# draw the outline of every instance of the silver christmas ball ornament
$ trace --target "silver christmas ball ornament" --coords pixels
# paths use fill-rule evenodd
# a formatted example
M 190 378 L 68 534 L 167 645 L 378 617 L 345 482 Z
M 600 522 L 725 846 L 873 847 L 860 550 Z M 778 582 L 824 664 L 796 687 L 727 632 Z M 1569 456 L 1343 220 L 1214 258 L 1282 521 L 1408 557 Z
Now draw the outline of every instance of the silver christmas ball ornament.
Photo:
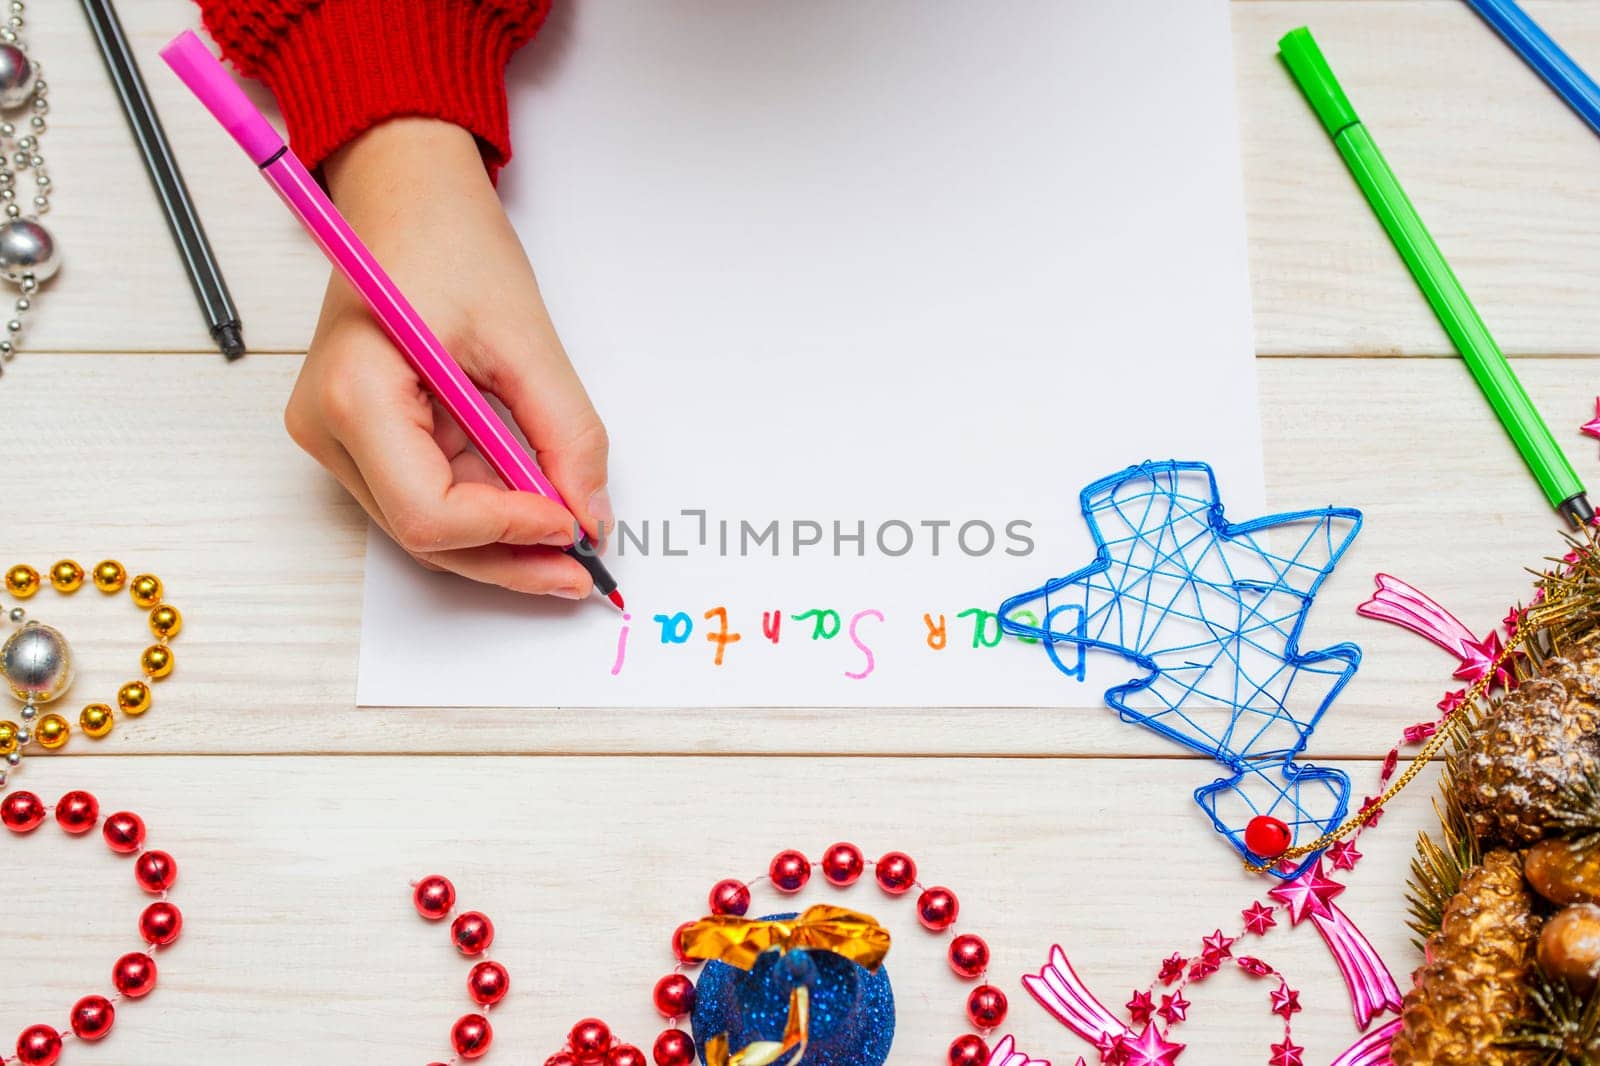
M 0 649 L 0 670 L 12 692 L 19 700 L 37 704 L 49 703 L 63 695 L 71 684 L 73 669 L 71 649 L 63 635 L 52 627 L 36 622 L 29 622 L 11 635 Z
M 0 44 L 0 109 L 12 110 L 27 104 L 34 94 L 34 68 L 27 54 L 13 43 Z
M 20 282 L 30 274 L 38 282 L 45 281 L 55 274 L 60 264 L 59 253 L 52 233 L 35 220 L 16 218 L 0 224 L 0 275 L 13 282 Z

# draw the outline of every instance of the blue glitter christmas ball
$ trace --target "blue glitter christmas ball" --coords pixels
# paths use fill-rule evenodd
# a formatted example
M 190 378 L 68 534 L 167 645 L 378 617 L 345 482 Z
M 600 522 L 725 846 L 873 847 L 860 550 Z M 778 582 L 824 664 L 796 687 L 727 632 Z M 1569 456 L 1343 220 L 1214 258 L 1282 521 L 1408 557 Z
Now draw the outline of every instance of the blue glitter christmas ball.
M 753 1041 L 781 1041 L 787 1024 L 791 991 L 802 984 L 810 988 L 810 1040 L 805 1058 L 806 1066 L 883 1066 L 893 1042 L 895 1019 L 893 995 L 887 971 L 882 966 L 875 974 L 833 952 L 797 950 L 783 954 L 773 951 L 762 955 L 748 972 L 720 962 L 708 962 L 697 984 L 692 1026 L 696 1043 L 702 1050 L 709 1039 L 723 1033 L 728 1035 L 730 1049 L 736 1051 Z

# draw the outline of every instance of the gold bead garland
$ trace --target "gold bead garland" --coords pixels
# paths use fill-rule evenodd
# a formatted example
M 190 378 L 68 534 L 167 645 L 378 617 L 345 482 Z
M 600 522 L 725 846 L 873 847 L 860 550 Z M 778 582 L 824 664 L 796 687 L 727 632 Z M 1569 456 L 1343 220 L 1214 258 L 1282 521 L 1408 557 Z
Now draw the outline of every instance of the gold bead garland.
M 73 595 L 88 583 L 104 595 L 113 595 L 126 588 L 135 605 L 147 612 L 147 625 L 155 641 L 140 653 L 140 677 L 119 687 L 112 704 L 93 702 L 83 707 L 78 717 L 78 728 L 91 739 L 103 738 L 113 730 L 117 713 L 137 717 L 150 709 L 153 700 L 152 685 L 172 675 L 176 661 L 169 642 L 183 630 L 183 617 L 177 608 L 163 601 L 164 587 L 159 578 L 149 573 L 130 576 L 121 562 L 104 560 L 87 571 L 72 559 L 57 561 L 44 575 L 25 563 L 13 566 L 4 573 L 4 590 L 19 601 L 31 599 L 46 582 L 61 595 Z M 21 723 L 0 719 L 0 756 L 10 767 L 20 763 L 23 748 L 33 742 L 49 752 L 64 747 L 73 729 L 65 716 L 55 712 L 39 715 L 36 704 L 54 697 L 35 700 L 16 690 L 13 694 L 25 700 Z M 16 606 L 7 614 L 13 623 L 22 623 L 27 612 Z M 4 787 L 6 766 L 0 766 L 0 788 Z

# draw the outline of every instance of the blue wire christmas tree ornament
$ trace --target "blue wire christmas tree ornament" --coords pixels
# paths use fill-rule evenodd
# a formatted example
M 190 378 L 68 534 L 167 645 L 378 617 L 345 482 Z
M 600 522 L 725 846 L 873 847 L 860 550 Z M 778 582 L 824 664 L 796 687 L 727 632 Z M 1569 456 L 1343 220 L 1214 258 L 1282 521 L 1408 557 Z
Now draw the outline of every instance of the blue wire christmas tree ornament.
M 1065 675 L 1084 681 L 1087 650 L 1100 649 L 1122 656 L 1146 672 L 1105 692 L 1105 700 L 1124 720 L 1145 726 L 1224 765 L 1231 774 L 1194 791 L 1196 801 L 1240 854 L 1255 865 L 1267 865 L 1278 856 L 1255 854 L 1246 843 L 1246 829 L 1259 815 L 1278 820 L 1290 829 L 1289 848 L 1307 844 L 1341 823 L 1349 807 L 1350 781 L 1342 771 L 1297 762 L 1318 722 L 1356 671 L 1362 653 L 1350 642 L 1308 652 L 1298 646 L 1305 616 L 1317 592 L 1361 528 L 1361 512 L 1343 507 L 1300 511 L 1233 524 L 1226 521 L 1213 470 L 1205 463 L 1168 461 L 1139 464 L 1091 484 L 1081 492 L 1081 509 L 1098 548 L 1094 563 L 1005 600 L 999 612 L 1006 633 L 1039 640 L 1051 663 Z M 1273 874 L 1290 881 L 1309 868 L 1322 853 L 1316 851 L 1291 868 L 1275 866 Z

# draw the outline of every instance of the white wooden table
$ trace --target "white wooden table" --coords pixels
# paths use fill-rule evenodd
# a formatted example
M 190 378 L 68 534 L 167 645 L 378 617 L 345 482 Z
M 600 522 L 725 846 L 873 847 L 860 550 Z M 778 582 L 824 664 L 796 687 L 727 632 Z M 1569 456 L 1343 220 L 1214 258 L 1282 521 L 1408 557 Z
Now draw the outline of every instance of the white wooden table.
M 320 1062 L 357 1066 L 445 1058 L 448 1024 L 467 1009 L 463 962 L 409 910 L 407 879 L 440 870 L 495 921 L 516 990 L 495 1017 L 500 1040 L 487 1062 L 542 1062 L 577 1018 L 594 1013 L 646 1048 L 661 1027 L 648 1002 L 675 924 L 698 914 L 714 879 L 760 872 L 774 851 L 852 838 L 872 853 L 902 847 L 961 895 L 963 925 L 989 937 L 1017 1036 L 1029 1050 L 1069 1065 L 1083 1048 L 1025 996 L 1016 979 L 1060 939 L 1113 1004 L 1152 976 L 1158 959 L 1215 927 L 1231 928 L 1256 889 L 1186 797 L 1215 770 L 1104 713 L 1021 710 L 774 711 L 356 710 L 354 700 L 364 517 L 282 433 L 281 410 L 313 324 L 324 275 L 317 254 L 158 62 L 156 48 L 196 18 L 186 0 L 124 0 L 122 10 L 242 311 L 253 355 L 226 367 L 211 346 L 76 4 L 30 4 L 31 34 L 53 88 L 49 152 L 67 267 L 37 302 L 37 327 L 0 384 L 0 563 L 115 557 L 164 577 L 189 626 L 175 645 L 180 666 L 146 717 L 27 765 L 15 782 L 47 796 L 78 786 L 146 815 L 154 843 L 179 857 L 187 935 L 165 956 L 158 992 L 122 1011 L 109 1044 L 68 1049 L 71 1065 Z M 1404 575 L 1483 629 L 1527 588 L 1523 569 L 1560 547 L 1557 526 L 1274 54 L 1280 33 L 1309 22 L 1437 236 L 1584 474 L 1596 476 L 1594 444 L 1577 437 L 1600 382 L 1600 142 L 1456 0 L 1240 0 L 1233 8 L 1270 503 L 1281 507 L 1359 505 L 1368 525 L 1311 617 L 1308 641 L 1358 640 L 1367 657 L 1308 754 L 1350 772 L 1359 795 L 1402 725 L 1430 713 L 1451 664 L 1415 638 L 1354 616 L 1377 569 Z M 26 1023 L 61 1022 L 76 996 L 103 989 L 142 904 L 125 867 L 94 840 L 69 841 L 53 830 L 6 842 L 0 882 L 10 906 L 0 1051 Z M 890 962 L 901 1011 L 894 1063 L 938 1063 L 961 1026 L 964 990 L 901 902 L 866 888 L 839 899 L 876 913 L 901 936 Z M 1405 978 L 1415 961 L 1404 927 L 1402 877 L 1416 831 L 1431 822 L 1427 784 L 1394 806 L 1343 901 Z M 82 668 L 74 703 L 109 696 L 135 663 L 143 625 L 129 604 L 43 594 L 30 605 L 74 636 Z M 1264 1061 L 1274 1030 L 1264 986 L 1228 976 L 1196 996 L 1184 1066 Z M 1312 1064 L 1326 1062 L 1355 1035 L 1339 981 L 1316 936 L 1306 929 L 1260 945 L 1305 994 L 1297 1029 Z M 1548 1 L 1529 8 L 1576 55 L 1600 66 L 1600 4 Z

